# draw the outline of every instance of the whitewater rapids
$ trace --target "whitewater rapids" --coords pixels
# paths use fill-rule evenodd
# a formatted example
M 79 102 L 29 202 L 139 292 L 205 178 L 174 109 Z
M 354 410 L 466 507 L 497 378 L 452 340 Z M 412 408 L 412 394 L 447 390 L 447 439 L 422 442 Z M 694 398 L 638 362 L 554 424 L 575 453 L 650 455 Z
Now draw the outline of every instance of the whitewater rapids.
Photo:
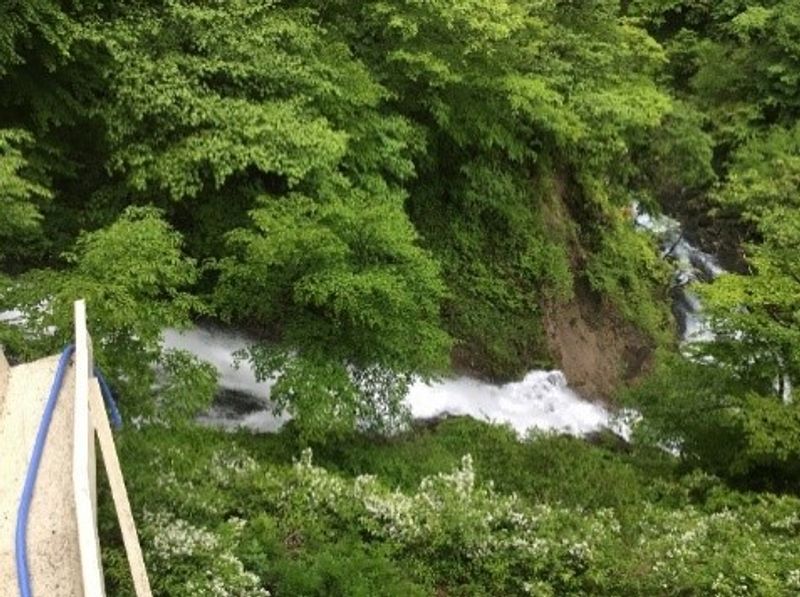
M 495 385 L 466 377 L 447 379 L 431 384 L 416 382 L 405 399 L 413 419 L 428 419 L 462 415 L 497 424 L 508 424 L 522 437 L 533 429 L 568 433 L 579 436 L 608 427 L 616 428 L 613 414 L 599 405 L 586 401 L 568 387 L 564 374 L 559 371 L 531 371 L 523 380 L 503 385 Z M 271 432 L 277 430 L 288 420 L 287 416 L 276 417 L 271 412 L 269 398 L 272 381 L 258 381 L 248 362 L 242 362 L 238 368 L 234 364 L 234 353 L 251 343 L 247 337 L 224 330 L 203 326 L 182 332 L 167 330 L 164 335 L 164 348 L 182 349 L 213 365 L 218 370 L 221 395 L 229 400 L 241 397 L 237 408 L 221 399 L 199 419 L 203 423 L 227 429 L 246 429 L 256 432 Z

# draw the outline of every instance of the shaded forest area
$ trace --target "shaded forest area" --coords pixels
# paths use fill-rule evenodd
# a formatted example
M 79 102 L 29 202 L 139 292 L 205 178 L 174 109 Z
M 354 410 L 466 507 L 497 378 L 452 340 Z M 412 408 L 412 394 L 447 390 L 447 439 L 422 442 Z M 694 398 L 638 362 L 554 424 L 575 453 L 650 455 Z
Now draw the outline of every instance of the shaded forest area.
M 65 304 L 80 294 L 92 303 L 100 362 L 124 385 L 129 408 L 146 410 L 154 360 L 172 372 L 176 402 L 204 394 L 181 375 L 195 366 L 185 355 L 161 355 L 159 331 L 201 317 L 215 317 L 258 333 L 270 342 L 249 355 L 263 373 L 281 376 L 275 395 L 315 433 L 351 428 L 355 418 L 395 412 L 412 375 L 439 375 L 455 364 L 495 379 L 509 379 L 554 359 L 543 332 L 546 320 L 577 295 L 631 326 L 645 349 L 675 352 L 667 297 L 668 271 L 651 242 L 630 226 L 631 202 L 690 215 L 735 258 L 739 270 L 702 289 L 719 339 L 699 349 L 714 356 L 714 363 L 659 355 L 655 370 L 690 385 L 644 392 L 669 411 L 663 433 L 685 433 L 685 414 L 695 408 L 718 414 L 736 406 L 734 420 L 723 414 L 714 434 L 728 431 L 763 460 L 776 449 L 786 465 L 798 456 L 798 411 L 775 399 L 773 380 L 800 379 L 798 161 L 798 48 L 798 2 L 457 2 L 325 2 L 193 2 L 65 3 L 42 1 L 5 4 L 2 23 L 0 115 L 3 305 L 29 313 L 27 330 L 3 329 L 4 341 L 23 358 L 60 346 L 67 334 Z M 768 446 L 787 432 L 792 440 Z
M 215 372 L 186 353 L 161 349 L 161 331 L 209 318 L 251 332 L 264 341 L 243 354 L 264 377 L 278 377 L 271 397 L 292 415 L 299 443 L 341 441 L 357 427 L 383 431 L 403 415 L 402 399 L 411 381 L 466 370 L 492 380 L 512 380 L 535 366 L 568 367 L 569 355 L 547 333 L 561 329 L 564 314 L 599 313 L 600 324 L 623 336 L 625 348 L 608 350 L 621 372 L 598 390 L 605 398 L 641 412 L 634 436 L 636 446 L 678 446 L 680 471 L 704 471 L 688 485 L 668 485 L 675 507 L 687 507 L 695 495 L 737 490 L 797 493 L 800 488 L 800 407 L 792 392 L 800 377 L 800 0 L 390 0 L 344 1 L 163 0 L 109 1 L 5 0 L 0 7 L 0 309 L 22 313 L 25 325 L 0 323 L 0 341 L 16 360 L 54 353 L 70 338 L 70 301 L 88 299 L 97 359 L 114 383 L 125 414 L 182 425 L 212 400 Z M 680 217 L 705 246 L 724 257 L 731 272 L 696 286 L 715 336 L 712 342 L 680 347 L 670 309 L 670 271 L 653 239 L 633 227 L 632 205 Z M 544 571 L 530 587 L 531 594 L 710 594 L 712 579 L 664 579 L 663 593 L 646 584 L 615 584 L 611 576 L 586 578 L 583 555 L 576 555 L 569 572 Z M 444 594 L 510 594 L 524 591 L 500 555 L 495 567 L 480 572 L 480 591 L 462 577 L 445 579 L 436 571 L 418 568 L 420 587 L 448 587 Z M 800 592 L 800 574 L 772 561 L 741 582 L 752 589 L 763 572 L 762 596 Z M 286 476 L 286 484 L 321 474 L 309 462 Z M 384 535 L 387 563 L 396 549 L 416 549 L 408 537 L 395 544 Z M 781 500 L 769 494 L 735 493 L 735 500 Z M 737 581 L 720 594 L 751 594 Z M 796 545 L 798 523 L 781 518 Z M 290 534 L 291 519 L 268 522 Z

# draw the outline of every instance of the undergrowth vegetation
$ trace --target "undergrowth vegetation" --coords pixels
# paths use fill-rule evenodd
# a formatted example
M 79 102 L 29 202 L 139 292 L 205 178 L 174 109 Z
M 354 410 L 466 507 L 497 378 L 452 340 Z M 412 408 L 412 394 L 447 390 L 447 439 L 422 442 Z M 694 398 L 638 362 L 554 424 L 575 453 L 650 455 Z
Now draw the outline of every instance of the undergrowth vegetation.
M 800 32 L 800 0 L 159 0 L 113 1 L 5 0 L 0 8 L 0 341 L 13 362 L 49 355 L 71 340 L 70 304 L 87 298 L 96 361 L 108 373 L 126 416 L 142 425 L 120 436 L 124 463 L 158 595 L 179 595 L 777 595 L 800 595 L 798 499 L 800 492 Z M 605 397 L 638 411 L 632 449 L 538 436 L 520 444 L 508 430 L 457 420 L 387 440 L 407 413 L 402 403 L 411 384 L 465 369 L 488 380 L 507 381 L 535 368 L 577 364 L 585 379 L 571 379 L 577 388 L 602 375 Z M 186 426 L 215 397 L 216 371 L 187 353 L 164 349 L 162 333 L 208 319 L 250 333 L 253 344 L 237 355 L 272 385 L 270 400 L 293 419 L 292 428 L 272 437 L 228 435 Z M 634 227 L 633 204 L 680 215 L 705 249 L 729 256 L 728 271 L 685 290 L 705 305 L 710 341 L 681 347 L 670 308 L 676 290 L 654 240 Z M 128 594 L 119 548 L 105 551 L 110 595 Z M 106 511 L 103 542 L 115 542 Z M 665 447 L 681 454 L 679 464 L 663 453 Z
M 569 437 L 534 436 L 521 443 L 511 430 L 464 419 L 454 419 L 386 440 L 358 436 L 339 444 L 304 447 L 291 428 L 273 436 L 233 435 L 204 429 L 168 430 L 156 428 L 122 433 L 120 447 L 156 595 L 222 595 L 502 595 L 791 595 L 800 590 L 800 502 L 797 498 L 734 492 L 710 474 L 682 469 L 664 452 L 641 450 L 620 452 L 601 437 L 597 446 Z M 111 595 L 131 594 L 125 561 L 110 510 L 101 514 L 108 586 Z

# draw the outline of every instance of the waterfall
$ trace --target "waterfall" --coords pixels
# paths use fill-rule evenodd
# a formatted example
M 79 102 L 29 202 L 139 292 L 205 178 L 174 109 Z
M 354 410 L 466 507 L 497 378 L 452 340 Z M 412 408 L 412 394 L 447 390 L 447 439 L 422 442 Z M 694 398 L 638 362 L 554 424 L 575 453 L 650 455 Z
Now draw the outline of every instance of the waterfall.
M 614 425 L 612 413 L 600 406 L 586 401 L 568 387 L 565 377 L 561 371 L 531 371 L 521 381 L 502 385 L 495 385 L 467 377 L 448 379 L 430 384 L 418 382 L 412 386 L 406 398 L 406 403 L 414 419 L 428 419 L 450 415 L 466 415 L 487 422 L 508 424 L 522 437 L 531 429 L 549 430 L 581 435 Z M 242 428 L 257 432 L 270 432 L 278 429 L 289 419 L 285 414 L 277 418 L 271 413 L 269 397 L 272 382 L 258 382 L 250 364 L 243 361 L 237 369 L 234 365 L 234 353 L 252 343 L 253 339 L 241 334 L 213 327 L 198 327 L 182 332 L 167 330 L 164 334 L 164 348 L 186 350 L 215 366 L 219 374 L 220 393 L 213 407 L 198 419 L 203 423 L 226 429 Z
M 582 435 L 609 427 L 624 436 L 629 435 L 629 428 L 603 406 L 587 401 L 570 388 L 562 371 L 535 370 L 528 373 L 521 381 L 497 385 L 466 377 L 447 379 L 428 384 L 420 381 L 412 385 L 405 401 L 414 419 L 428 419 L 452 415 L 464 415 L 494 423 L 509 424 L 521 437 L 533 429 Z M 226 429 L 242 428 L 257 432 L 277 431 L 290 417 L 286 414 L 277 416 L 272 413 L 269 397 L 273 381 L 259 381 L 248 361 L 235 365 L 235 353 L 253 343 L 254 339 L 242 333 L 204 324 L 185 331 L 166 330 L 163 335 L 163 348 L 186 350 L 215 367 L 219 375 L 219 391 L 213 406 L 199 417 L 200 423 Z M 686 240 L 680 222 L 666 216 L 651 216 L 634 204 L 634 226 L 655 236 L 660 244 L 663 257 L 673 263 L 673 309 L 679 324 L 682 339 L 686 342 L 705 342 L 713 340 L 713 334 L 704 316 L 701 302 L 690 287 L 692 282 L 712 280 L 724 271 L 715 258 Z M 0 312 L 0 322 L 24 324 L 24 318 L 19 311 Z M 786 401 L 791 398 L 791 379 L 776 379 Z
M 690 289 L 691 283 L 699 281 L 710 281 L 725 272 L 715 257 L 701 250 L 686 239 L 682 226 L 678 221 L 665 215 L 653 216 L 643 211 L 638 204 L 634 204 L 633 209 L 635 216 L 634 222 L 637 228 L 644 230 L 655 236 L 661 246 L 662 256 L 673 264 L 674 271 L 672 292 L 673 296 L 673 310 L 679 325 L 681 337 L 684 342 L 708 342 L 713 340 L 714 336 L 703 313 L 702 303 L 697 295 Z

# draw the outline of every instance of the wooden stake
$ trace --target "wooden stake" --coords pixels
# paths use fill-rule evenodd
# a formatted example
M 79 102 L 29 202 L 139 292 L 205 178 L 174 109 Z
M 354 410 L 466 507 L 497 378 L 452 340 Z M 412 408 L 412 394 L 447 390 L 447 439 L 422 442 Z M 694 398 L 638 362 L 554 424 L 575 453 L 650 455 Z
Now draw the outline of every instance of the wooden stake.
M 100 556 L 96 519 L 94 434 L 90 424 L 88 387 L 92 368 L 88 333 L 86 325 L 86 307 L 83 299 L 74 303 L 75 323 L 75 363 L 73 461 L 73 486 L 84 597 L 104 597 L 105 593 Z
M 152 597 L 151 590 L 136 527 L 131 508 L 105 407 L 98 381 L 94 378 L 90 381 L 89 394 L 89 403 L 93 424 L 99 441 L 100 449 L 110 486 L 128 560 L 137 597 Z

